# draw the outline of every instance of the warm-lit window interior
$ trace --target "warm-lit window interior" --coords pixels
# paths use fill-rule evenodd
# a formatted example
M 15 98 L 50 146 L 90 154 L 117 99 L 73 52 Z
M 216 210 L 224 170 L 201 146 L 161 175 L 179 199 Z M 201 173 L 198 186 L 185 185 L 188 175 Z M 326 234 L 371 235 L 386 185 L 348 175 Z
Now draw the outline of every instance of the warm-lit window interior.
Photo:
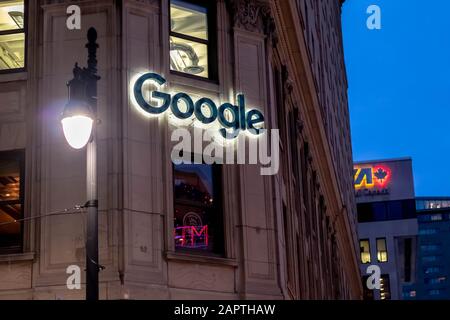
M 24 68 L 25 54 L 24 10 L 24 1 L 11 1 L 7 0 L 5 1 L 0 1 L 0 70 L 19 69 Z
M 170 22 L 171 26 L 170 47 L 170 69 L 176 71 L 198 76 L 208 78 L 208 39 L 209 41 L 208 29 L 207 8 L 186 1 L 172 0 L 170 8 Z
M 20 185 L 21 181 L 20 174 L 20 159 L 16 153 L 6 152 L 1 152 L 0 155 L 0 252 L 5 251 L 17 251 L 21 249 L 21 221 L 15 221 L 22 218 L 21 198 Z
M 388 258 L 386 242 L 386 239 L 384 238 L 380 238 L 378 239 L 377 240 L 377 258 L 378 262 L 387 262 Z
M 179 164 L 174 166 L 174 237 L 176 249 L 198 250 L 216 253 L 221 253 L 223 248 L 223 222 L 220 202 L 219 181 L 219 167 L 213 165 L 199 164 Z
M 361 263 L 369 263 L 371 262 L 370 249 L 370 245 L 369 240 L 365 239 L 367 240 L 360 240 L 360 247 Z

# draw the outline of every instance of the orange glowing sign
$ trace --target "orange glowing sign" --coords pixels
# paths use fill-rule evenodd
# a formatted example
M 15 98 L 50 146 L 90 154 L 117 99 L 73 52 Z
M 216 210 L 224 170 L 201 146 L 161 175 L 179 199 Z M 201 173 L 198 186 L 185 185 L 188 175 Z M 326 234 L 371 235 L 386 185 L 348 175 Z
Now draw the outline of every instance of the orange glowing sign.
M 355 189 L 366 188 L 366 189 L 381 188 L 385 188 L 389 184 L 391 176 L 391 171 L 389 167 L 382 165 L 377 165 L 373 166 L 360 167 L 354 168 L 354 183 Z

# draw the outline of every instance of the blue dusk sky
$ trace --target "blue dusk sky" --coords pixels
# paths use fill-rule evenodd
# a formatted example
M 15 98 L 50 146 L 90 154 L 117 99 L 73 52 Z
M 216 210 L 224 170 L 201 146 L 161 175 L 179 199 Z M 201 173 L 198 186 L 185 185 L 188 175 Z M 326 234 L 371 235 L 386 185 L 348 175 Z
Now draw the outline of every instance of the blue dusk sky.
M 345 57 L 349 87 L 348 89 L 352 136 L 353 156 L 355 161 L 403 157 L 408 156 L 412 158 L 415 184 L 415 192 L 417 196 L 450 196 L 450 0 L 432 0 L 428 1 L 410 0 L 346 0 L 343 6 L 342 19 Z M 365 11 L 373 3 L 381 8 L 381 30 L 369 30 L 366 25 L 366 21 L 369 16 Z

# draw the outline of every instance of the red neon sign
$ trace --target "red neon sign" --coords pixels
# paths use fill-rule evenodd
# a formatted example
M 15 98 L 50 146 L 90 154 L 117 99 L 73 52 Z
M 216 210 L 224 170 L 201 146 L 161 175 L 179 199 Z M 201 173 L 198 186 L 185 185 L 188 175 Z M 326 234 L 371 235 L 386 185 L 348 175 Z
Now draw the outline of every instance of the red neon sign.
M 376 166 L 371 166 L 354 168 L 354 185 L 356 189 L 363 188 L 371 189 L 374 188 L 385 188 L 389 184 L 391 176 L 391 169 L 384 165 L 374 165 Z

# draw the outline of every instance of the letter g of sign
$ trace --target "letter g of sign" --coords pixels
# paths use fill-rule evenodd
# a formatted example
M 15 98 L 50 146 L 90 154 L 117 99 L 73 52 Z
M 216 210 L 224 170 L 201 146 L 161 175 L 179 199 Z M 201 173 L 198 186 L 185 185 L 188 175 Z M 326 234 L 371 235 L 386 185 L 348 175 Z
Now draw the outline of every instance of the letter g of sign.
M 143 96 L 142 89 L 144 82 L 148 80 L 152 80 L 159 85 L 163 85 L 166 81 L 163 77 L 155 73 L 146 73 L 138 78 L 134 85 L 133 91 L 136 101 L 141 108 L 145 111 L 151 114 L 158 114 L 162 113 L 167 110 L 170 105 L 171 98 L 170 95 L 159 91 L 152 91 L 151 97 L 164 101 L 161 107 L 151 105 L 145 100 Z

